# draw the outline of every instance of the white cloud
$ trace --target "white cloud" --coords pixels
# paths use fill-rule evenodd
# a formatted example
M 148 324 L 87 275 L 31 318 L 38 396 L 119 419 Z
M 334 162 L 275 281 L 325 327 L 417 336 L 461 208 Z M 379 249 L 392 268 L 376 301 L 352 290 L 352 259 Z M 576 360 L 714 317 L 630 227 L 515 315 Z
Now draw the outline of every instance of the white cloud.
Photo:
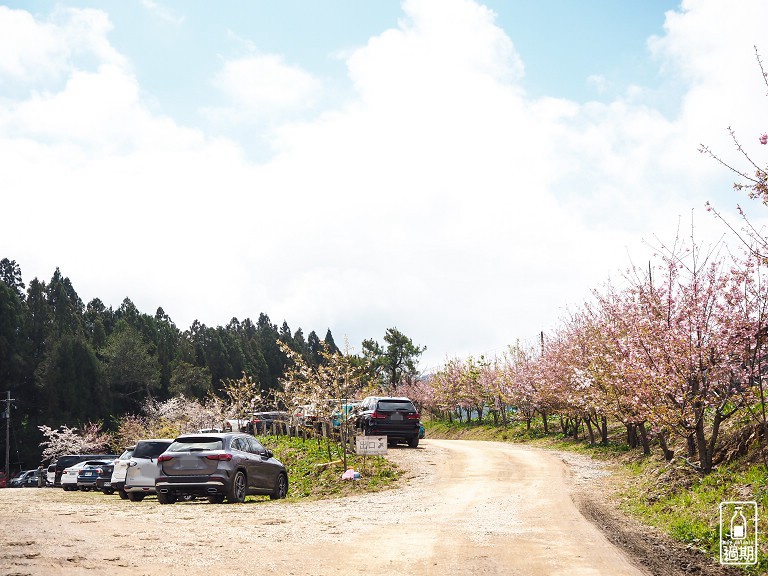
M 130 67 L 108 42 L 109 21 L 98 11 L 35 22 L 28 14 L 0 9 L 0 31 L 22 27 L 33 44 L 0 41 L 0 74 L 31 82 L 40 75 L 61 76 L 61 84 L 0 102 L 0 153 L 4 159 L 4 207 L 19 216 L 0 231 L 0 250 L 20 263 L 27 281 L 35 274 L 46 280 L 58 264 L 86 300 L 98 296 L 116 307 L 126 295 L 149 313 L 160 305 L 184 328 L 196 317 L 209 325 L 266 312 L 275 320 L 323 334 L 331 326 L 338 343 L 348 333 L 353 347 L 395 325 L 428 349 L 428 365 L 449 355 L 487 352 L 552 327 L 566 305 L 577 303 L 609 275 L 628 264 L 627 251 L 642 261 L 641 238 L 673 235 L 680 215 L 687 224 L 691 208 L 701 209 L 697 222 L 703 236 L 717 236 L 721 225 L 703 214 L 703 203 L 728 183 L 728 175 L 696 152 L 697 144 L 728 125 L 729 111 L 749 129 L 763 100 L 753 98 L 755 70 L 750 50 L 734 52 L 733 39 L 745 32 L 744 22 L 767 21 L 760 1 L 721 13 L 718 2 L 686 2 L 681 12 L 669 14 L 665 37 L 651 41 L 654 57 L 686 90 L 679 117 L 669 118 L 645 102 L 645 91 L 638 87 L 608 104 L 529 98 L 520 87 L 524 64 L 491 12 L 467 0 L 407 0 L 399 27 L 384 31 L 346 56 L 354 97 L 319 112 L 313 120 L 278 121 L 312 106 L 322 85 L 310 73 L 274 55 L 250 54 L 225 62 L 215 80 L 231 106 L 207 110 L 220 120 L 265 123 L 249 137 L 269 137 L 275 156 L 257 165 L 242 151 L 249 143 L 214 137 L 154 114 L 142 99 L 142 89 Z M 79 53 L 71 60 L 57 54 Z
M 185 20 L 184 15 L 180 14 L 164 5 L 150 0 L 141 0 L 141 4 L 149 13 L 162 20 L 176 26 L 181 25 Z
M 216 85 L 231 101 L 233 106 L 240 113 L 244 112 L 265 115 L 278 110 L 309 107 L 320 88 L 319 82 L 309 74 L 298 67 L 287 65 L 279 55 L 268 54 L 245 57 L 226 62 L 214 81 Z

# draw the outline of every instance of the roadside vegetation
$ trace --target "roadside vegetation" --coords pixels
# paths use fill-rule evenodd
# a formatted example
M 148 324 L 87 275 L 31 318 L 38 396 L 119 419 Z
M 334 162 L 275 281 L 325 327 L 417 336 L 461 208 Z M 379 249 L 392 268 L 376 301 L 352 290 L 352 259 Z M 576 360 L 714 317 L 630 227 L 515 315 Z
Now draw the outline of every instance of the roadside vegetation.
M 329 461 L 327 444 L 322 439 L 306 439 L 283 436 L 264 436 L 258 438 L 288 468 L 290 476 L 289 499 L 311 499 L 343 496 L 381 490 L 392 486 L 400 476 L 400 472 L 396 465 L 381 456 L 369 456 L 365 457 L 352 454 L 347 454 L 347 467 L 352 467 L 362 475 L 359 480 L 342 480 L 341 476 L 344 471 L 341 449 L 334 445 L 332 453 L 333 460 Z

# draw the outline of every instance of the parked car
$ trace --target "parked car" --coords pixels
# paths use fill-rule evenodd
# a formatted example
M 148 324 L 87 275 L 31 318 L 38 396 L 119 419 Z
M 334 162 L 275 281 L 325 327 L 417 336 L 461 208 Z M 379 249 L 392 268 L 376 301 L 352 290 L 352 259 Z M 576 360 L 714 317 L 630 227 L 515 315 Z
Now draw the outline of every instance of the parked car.
M 223 432 L 245 432 L 249 430 L 250 421 L 246 419 L 228 418 L 224 420 L 223 427 Z
M 55 482 L 56 468 L 55 463 L 48 466 L 46 474 L 46 486 L 54 486 Z
M 158 458 L 162 470 L 155 483 L 158 500 L 161 504 L 172 504 L 183 497 L 194 496 L 207 496 L 210 503 L 222 503 L 225 499 L 229 502 L 243 502 L 247 495 L 269 495 L 271 499 L 285 498 L 288 491 L 288 475 L 285 466 L 253 436 L 240 433 L 222 433 L 218 434 L 189 434 L 178 437 L 163 455 Z
M 89 460 L 110 460 L 115 458 L 118 456 L 111 454 L 85 454 L 71 455 L 71 454 L 58 457 L 56 461 L 51 464 L 55 466 L 55 475 L 53 485 L 58 487 L 61 486 L 61 481 L 63 470 L 79 462 Z
M 113 494 L 115 490 L 112 486 L 111 481 L 112 474 L 114 470 L 114 460 L 102 466 L 97 470 L 98 474 L 95 484 L 95 489 L 98 490 L 107 495 Z
M 97 479 L 103 472 L 103 467 L 112 465 L 108 463 L 104 463 L 102 464 L 87 464 L 80 469 L 77 476 L 77 486 L 80 490 L 85 491 L 93 490 L 97 489 Z
M 366 435 L 376 435 L 387 436 L 388 443 L 395 444 L 402 441 L 408 443 L 409 447 L 415 448 L 419 445 L 420 421 L 420 415 L 409 398 L 401 397 L 384 397 L 372 396 L 364 399 L 358 408 L 356 415 L 356 428 Z
M 136 446 L 128 446 L 125 450 L 119 457 L 113 461 L 113 470 L 110 481 L 111 487 L 120 494 L 121 499 L 128 499 L 127 493 L 124 490 L 125 478 L 128 465 L 134 450 Z
M 78 475 L 83 468 L 88 465 L 101 465 L 107 462 L 104 460 L 83 460 L 63 470 L 60 484 L 64 491 L 74 491 L 78 490 Z
M 4 471 L 0 471 L 0 488 L 5 488 L 7 485 L 7 481 L 6 476 Z
M 36 470 L 28 470 L 22 471 L 10 480 L 10 487 L 28 487 L 37 486 Z
M 130 501 L 137 502 L 143 500 L 147 494 L 155 494 L 155 480 L 160 471 L 158 459 L 174 441 L 170 439 L 150 439 L 137 442 L 133 454 L 129 460 L 123 489 L 126 493 Z
M 320 423 L 316 406 L 313 404 L 304 405 L 298 406 L 291 415 L 291 420 L 297 425 L 309 427 L 315 429 L 319 429 Z
M 332 423 L 334 430 L 338 430 L 344 421 L 351 420 L 353 414 L 360 404 L 359 402 L 348 402 L 348 403 L 341 405 L 339 409 L 332 414 Z
M 255 412 L 252 414 L 250 423 L 248 427 L 248 432 L 255 435 L 260 434 L 266 434 L 272 432 L 273 422 L 287 422 L 289 419 L 289 415 L 287 412 L 279 411 L 266 411 L 262 412 Z

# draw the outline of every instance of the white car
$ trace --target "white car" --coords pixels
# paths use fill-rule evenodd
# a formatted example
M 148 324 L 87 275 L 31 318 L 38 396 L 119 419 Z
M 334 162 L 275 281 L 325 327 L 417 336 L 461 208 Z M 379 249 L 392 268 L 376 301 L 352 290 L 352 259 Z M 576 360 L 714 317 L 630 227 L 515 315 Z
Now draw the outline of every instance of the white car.
M 120 494 L 121 499 L 128 499 L 127 493 L 124 490 L 125 479 L 128 465 L 133 454 L 135 446 L 128 446 L 125 450 L 113 463 L 114 466 L 112 475 L 110 481 L 111 488 Z
M 56 467 L 54 463 L 48 466 L 46 474 L 46 486 L 53 486 L 55 482 L 55 477 Z
M 147 494 L 156 494 L 155 485 L 155 480 L 159 474 L 161 469 L 156 459 L 175 441 L 171 439 L 150 439 L 137 442 L 132 456 L 128 463 L 123 490 L 125 491 L 130 501 L 135 502 L 142 501 Z
M 61 485 L 64 491 L 74 491 L 78 490 L 77 479 L 79 473 L 84 466 L 93 464 L 98 465 L 107 463 L 107 461 L 101 460 L 85 460 L 63 470 L 61 480 Z
M 223 424 L 223 432 L 246 432 L 248 429 L 251 420 L 244 419 L 230 418 L 226 418 Z

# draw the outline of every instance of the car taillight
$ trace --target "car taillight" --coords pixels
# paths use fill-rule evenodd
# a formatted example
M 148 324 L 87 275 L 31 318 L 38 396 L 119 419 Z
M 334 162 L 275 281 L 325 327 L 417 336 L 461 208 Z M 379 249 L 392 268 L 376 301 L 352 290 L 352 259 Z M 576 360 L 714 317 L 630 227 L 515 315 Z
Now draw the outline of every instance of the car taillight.
M 376 412 L 378 411 L 374 411 L 371 415 L 371 418 L 378 419 L 385 419 L 388 417 L 387 414 Z
M 407 415 L 407 419 L 416 420 L 420 419 L 420 414 L 418 413 L 413 413 L 415 414 L 411 414 Z
M 223 453 L 225 454 L 221 454 L 207 455 L 206 458 L 210 460 L 225 461 L 231 461 L 232 457 L 232 455 L 228 453 Z
M 96 471 L 96 473 L 100 475 L 101 473 L 102 475 L 103 471 L 101 468 L 97 468 Z
M 157 459 L 158 463 L 172 460 L 173 457 L 169 455 L 160 455 Z

